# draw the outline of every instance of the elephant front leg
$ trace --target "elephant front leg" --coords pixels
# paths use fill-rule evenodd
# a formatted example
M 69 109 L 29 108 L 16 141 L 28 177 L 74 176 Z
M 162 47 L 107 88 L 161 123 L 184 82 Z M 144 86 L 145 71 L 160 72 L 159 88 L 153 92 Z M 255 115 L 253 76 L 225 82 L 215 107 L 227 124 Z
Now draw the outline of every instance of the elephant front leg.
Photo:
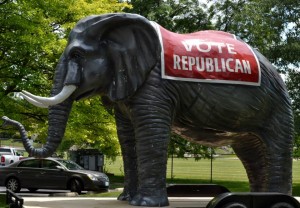
M 129 201 L 136 195 L 137 191 L 137 177 L 138 179 L 137 170 L 137 158 L 135 148 L 135 141 L 134 130 L 131 123 L 129 119 L 125 118 L 124 116 L 119 113 L 116 112 L 116 121 L 118 129 L 118 136 L 121 148 L 123 158 L 124 172 L 124 189 L 123 191 L 118 198 L 118 200 L 125 201 Z
M 169 139 L 169 133 L 170 127 L 168 119 L 163 118 L 152 118 L 156 116 L 150 114 L 146 117 L 150 117 L 147 120 L 143 120 L 140 124 L 144 124 L 142 125 L 137 124 L 138 127 L 135 132 L 136 138 L 136 147 L 138 166 L 138 181 L 139 185 L 138 189 L 137 194 L 130 202 L 131 205 L 140 206 L 155 206 L 160 207 L 169 205 L 166 188 L 166 178 L 167 156 L 167 151 Z

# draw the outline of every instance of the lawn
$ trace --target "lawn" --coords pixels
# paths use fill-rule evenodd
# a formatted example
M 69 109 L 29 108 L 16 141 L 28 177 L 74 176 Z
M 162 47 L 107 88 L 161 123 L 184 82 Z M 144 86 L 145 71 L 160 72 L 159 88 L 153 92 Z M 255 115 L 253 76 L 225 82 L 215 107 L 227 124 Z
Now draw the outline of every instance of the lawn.
M 229 189 L 230 191 L 235 192 L 245 192 L 249 191 L 249 185 L 247 176 L 245 170 L 240 161 L 240 160 L 234 157 L 220 157 L 212 160 L 212 176 L 211 173 L 211 161 L 207 159 L 196 161 L 192 158 L 185 159 L 181 158 L 174 158 L 173 167 L 173 177 L 171 177 L 171 159 L 168 160 L 167 179 L 167 183 L 185 183 L 192 184 L 190 183 L 204 184 L 211 183 L 222 185 Z M 122 159 L 119 156 L 115 162 L 105 160 L 105 170 L 109 173 L 115 174 L 114 176 L 110 176 L 113 188 L 122 187 L 123 175 Z M 294 161 L 293 166 L 293 196 L 300 196 L 300 161 Z
M 2 195 L 1 193 L 0 198 L 0 208 L 5 208 L 9 206 L 6 206 L 6 195 Z

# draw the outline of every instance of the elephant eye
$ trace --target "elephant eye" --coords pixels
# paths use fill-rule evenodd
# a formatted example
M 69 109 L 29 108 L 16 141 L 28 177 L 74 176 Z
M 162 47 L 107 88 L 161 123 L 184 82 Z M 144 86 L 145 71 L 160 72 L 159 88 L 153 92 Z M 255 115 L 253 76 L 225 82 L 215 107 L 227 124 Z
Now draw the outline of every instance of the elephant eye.
M 82 60 L 84 57 L 84 52 L 83 52 L 79 50 L 74 50 L 74 51 L 70 53 L 70 58 L 73 59 L 78 60 Z

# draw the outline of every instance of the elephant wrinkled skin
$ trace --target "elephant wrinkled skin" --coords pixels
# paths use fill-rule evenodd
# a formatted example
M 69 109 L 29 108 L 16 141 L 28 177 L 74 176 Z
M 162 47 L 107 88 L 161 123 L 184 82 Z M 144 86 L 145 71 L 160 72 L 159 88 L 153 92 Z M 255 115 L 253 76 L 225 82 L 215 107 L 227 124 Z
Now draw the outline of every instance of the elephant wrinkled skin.
M 276 70 L 266 58 L 253 49 L 258 59 L 261 69 L 261 86 L 254 86 L 189 82 L 163 79 L 161 75 L 161 48 L 158 36 L 150 21 L 138 15 L 130 14 L 107 14 L 98 16 L 91 16 L 79 21 L 70 34 L 67 47 L 61 57 L 57 67 L 51 96 L 57 95 L 65 85 L 76 85 L 75 91 L 61 103 L 50 106 L 49 111 L 49 126 L 47 143 L 43 149 L 34 149 L 24 137 L 25 148 L 35 157 L 44 157 L 51 155 L 60 143 L 63 136 L 72 102 L 89 96 L 98 95 L 112 103 L 114 107 L 118 135 L 124 161 L 125 184 L 123 193 L 119 196 L 118 200 L 128 200 L 130 204 L 141 206 L 165 206 L 169 205 L 166 190 L 166 174 L 167 152 L 170 130 L 189 140 L 211 146 L 231 145 L 235 152 L 242 162 L 247 172 L 250 183 L 251 191 L 268 192 L 279 192 L 291 194 L 292 186 L 292 162 L 293 120 L 290 100 L 285 85 Z M 47 106 L 41 99 L 31 97 L 38 104 Z

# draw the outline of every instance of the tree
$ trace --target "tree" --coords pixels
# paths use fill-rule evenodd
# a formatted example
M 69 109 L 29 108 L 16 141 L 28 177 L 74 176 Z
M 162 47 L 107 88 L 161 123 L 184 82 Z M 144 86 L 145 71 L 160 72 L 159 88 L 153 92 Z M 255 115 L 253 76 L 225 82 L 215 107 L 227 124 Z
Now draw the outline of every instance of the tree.
M 286 81 L 290 96 L 292 101 L 292 105 L 294 114 L 294 127 L 295 125 L 294 131 L 295 137 L 294 154 L 294 158 L 300 158 L 300 92 L 300 74 L 299 69 L 295 70 L 290 70 L 288 75 L 287 77 L 287 81 Z
M 21 99 L 16 92 L 26 90 L 44 96 L 49 94 L 52 83 L 55 66 L 66 44 L 68 35 L 71 29 L 79 19 L 92 14 L 100 14 L 104 13 L 117 12 L 128 6 L 126 3 L 119 3 L 115 0 L 67 0 L 63 1 L 41 0 L 6 0 L 0 2 L 0 116 L 6 115 L 23 123 L 28 130 L 29 134 L 36 133 L 40 134 L 39 139 L 46 134 L 47 110 L 34 107 Z M 97 102 L 93 100 L 88 103 L 81 103 L 79 108 L 74 107 L 73 112 L 73 121 L 66 133 L 67 141 L 75 138 L 78 139 L 83 136 L 77 129 L 81 128 L 75 120 L 80 120 L 80 117 L 85 117 L 84 112 L 90 103 Z M 93 140 L 102 139 L 103 135 L 90 135 L 88 139 Z M 106 147 L 102 145 L 103 149 L 114 148 L 113 151 L 117 151 L 117 147 L 110 144 Z M 104 108 L 100 106 L 94 114 L 102 114 Z M 101 123 L 104 116 L 95 117 L 100 119 L 96 122 Z M 109 130 L 109 132 L 115 139 L 115 132 Z M 98 129 L 100 126 L 94 125 L 93 127 Z M 69 132 L 74 128 L 78 131 Z M 65 143 L 62 147 L 67 147 Z M 77 118 L 75 119 L 75 114 L 77 114 Z M 73 127 L 74 124 L 77 128 Z
M 209 10 L 210 18 L 215 21 L 215 25 L 216 29 L 230 32 L 238 36 L 252 46 L 258 49 L 264 55 L 283 72 L 294 67 L 299 67 L 300 62 L 297 54 L 300 54 L 300 25 L 299 21 L 300 17 L 300 5 L 299 1 L 289 0 L 235 0 L 233 1 L 229 0 L 208 0 L 211 4 Z
M 272 63 L 276 65 L 281 72 L 287 74 L 291 77 L 287 81 L 293 102 L 293 109 L 300 114 L 300 98 L 298 95 L 300 91 L 300 73 L 295 69 L 299 68 L 300 63 L 299 59 L 300 49 L 300 2 L 292 0 L 207 0 L 206 3 L 200 3 L 206 1 L 171 0 L 160 1 L 148 0 L 146 1 L 138 0 L 131 1 L 133 8 L 128 11 L 141 14 L 157 22 L 164 27 L 172 31 L 181 33 L 197 31 L 205 29 L 213 29 L 226 31 L 236 35 L 252 46 L 256 48 L 269 59 Z M 172 137 L 170 149 L 172 149 L 173 143 L 180 144 L 181 149 L 185 149 L 186 142 L 178 137 Z M 297 120 L 300 120 L 300 116 L 295 114 L 296 128 L 297 135 L 300 135 L 300 131 Z M 296 141 L 299 141 L 298 146 L 300 146 L 300 142 L 296 136 Z M 191 148 L 195 150 L 202 150 L 197 148 Z M 182 151 L 177 153 L 182 156 Z M 182 140 L 179 143 L 178 139 Z
M 127 8 L 125 11 L 133 13 L 137 13 L 144 16 L 150 20 L 158 22 L 162 26 L 174 32 L 183 33 L 193 32 L 206 29 L 212 29 L 212 26 L 204 9 L 205 9 L 206 5 L 202 4 L 197 0 L 184 0 L 180 1 L 176 0 L 167 0 L 163 1 L 159 0 L 146 0 L 148 1 L 140 0 L 132 0 L 130 2 L 133 8 Z
M 195 158 L 195 160 L 205 159 L 206 158 L 210 158 L 212 154 L 216 153 L 215 152 L 214 149 L 204 146 L 198 144 L 184 139 L 178 135 L 176 134 L 172 134 L 168 150 L 168 154 L 170 155 L 174 155 L 177 157 L 182 158 L 187 156 L 184 155 L 188 154 L 190 156 Z

